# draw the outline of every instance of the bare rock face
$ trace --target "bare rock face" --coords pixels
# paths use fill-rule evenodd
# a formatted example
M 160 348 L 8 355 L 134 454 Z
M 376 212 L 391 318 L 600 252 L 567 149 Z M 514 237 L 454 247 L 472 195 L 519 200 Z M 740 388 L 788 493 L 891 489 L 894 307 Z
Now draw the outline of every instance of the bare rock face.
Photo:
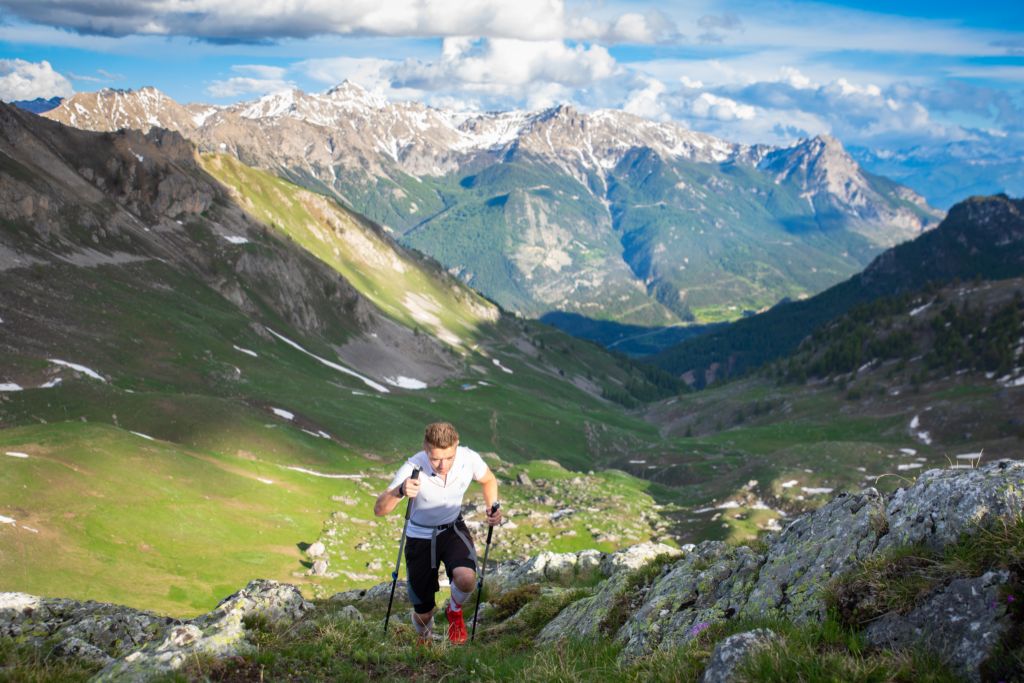
M 768 629 L 756 629 L 751 631 L 735 634 L 726 638 L 717 644 L 712 654 L 702 679 L 703 683 L 730 683 L 736 680 L 736 670 L 752 653 L 769 645 L 778 639 L 778 635 Z
M 907 615 L 889 613 L 870 623 L 866 630 L 867 640 L 876 647 L 898 648 L 921 645 L 943 657 L 959 674 L 972 681 L 980 681 L 979 667 L 988 655 L 999 643 L 1010 628 L 1010 619 L 999 589 L 1009 581 L 1009 573 L 1005 571 L 989 572 L 978 578 L 954 580 L 947 586 L 935 592 Z

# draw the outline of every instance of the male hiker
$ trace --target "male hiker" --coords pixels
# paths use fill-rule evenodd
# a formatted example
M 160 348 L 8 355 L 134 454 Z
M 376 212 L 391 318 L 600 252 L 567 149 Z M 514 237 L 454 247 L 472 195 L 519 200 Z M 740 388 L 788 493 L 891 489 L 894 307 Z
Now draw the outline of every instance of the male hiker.
M 405 550 L 409 597 L 414 609 L 412 622 L 422 642 L 429 642 L 432 636 L 435 593 L 439 590 L 438 562 L 444 563 L 451 590 L 450 605 L 446 612 L 449 625 L 447 638 L 454 643 L 463 643 L 468 638 L 462 611 L 474 589 L 477 567 L 475 546 L 461 515 L 462 499 L 472 479 L 480 482 L 488 512 L 487 523 L 491 526 L 499 524 L 502 517 L 500 510 L 491 511 L 498 495 L 498 481 L 478 453 L 459 444 L 459 436 L 453 425 L 445 422 L 428 424 L 425 430 L 423 450 L 410 458 L 400 468 L 386 491 L 378 496 L 374 509 L 376 516 L 388 515 L 406 495 L 413 501 L 407 528 L 408 541 Z M 418 479 L 412 476 L 415 469 L 422 470 Z

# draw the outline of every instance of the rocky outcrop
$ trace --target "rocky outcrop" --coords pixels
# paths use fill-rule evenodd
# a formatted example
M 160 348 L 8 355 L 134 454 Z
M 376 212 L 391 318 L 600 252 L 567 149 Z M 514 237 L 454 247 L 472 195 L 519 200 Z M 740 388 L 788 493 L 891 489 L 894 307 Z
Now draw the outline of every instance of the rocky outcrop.
M 296 621 L 312 609 L 312 605 L 304 600 L 296 587 L 268 580 L 255 580 L 243 589 L 223 600 L 213 611 L 188 621 L 182 621 L 120 606 L 101 603 L 37 597 L 20 593 L 0 593 L 0 637 L 43 647 L 52 642 L 50 654 L 57 657 L 72 657 L 104 666 L 94 680 L 103 681 L 142 681 L 176 670 L 195 655 L 230 656 L 249 650 L 246 622 L 256 617 L 269 624 Z
M 155 638 L 169 627 L 181 623 L 174 619 L 122 606 L 91 601 L 81 602 L 69 599 L 40 597 L 19 593 L 0 593 L 0 637 L 41 646 L 46 643 L 56 643 L 57 653 L 62 656 L 81 654 L 93 661 L 102 660 L 101 654 L 108 658 L 122 657 Z
M 916 483 L 885 498 L 872 488 L 853 495 L 842 494 L 823 507 L 794 520 L 783 532 L 770 536 L 763 552 L 747 547 L 732 547 L 720 542 L 703 542 L 668 564 L 649 585 L 635 585 L 622 576 L 614 576 L 598 587 L 594 596 L 571 603 L 539 635 L 541 641 L 595 635 L 600 624 L 622 623 L 613 636 L 623 643 L 622 657 L 628 660 L 687 643 L 709 625 L 739 618 L 786 617 L 796 621 L 815 621 L 825 616 L 825 589 L 830 580 L 855 570 L 865 558 L 918 542 L 938 549 L 997 520 L 1021 515 L 1024 486 L 1024 462 L 1003 460 L 972 470 L 933 470 L 923 473 Z M 869 629 L 869 641 L 879 646 L 921 645 L 939 651 L 957 670 L 976 677 L 979 666 L 1009 629 L 1005 610 L 994 609 L 994 596 L 1011 581 L 1010 573 L 994 571 L 979 577 L 965 577 L 935 590 L 910 614 L 888 614 Z M 626 620 L 611 618 L 610 611 L 636 605 Z
M 250 649 L 246 637 L 245 620 L 258 617 L 269 623 L 289 622 L 299 619 L 312 608 L 295 586 L 268 580 L 257 580 L 224 600 L 212 611 L 189 622 L 172 626 L 159 638 L 153 639 L 142 648 L 106 667 L 95 679 L 99 681 L 141 681 L 179 668 L 187 661 L 197 655 L 228 656 Z

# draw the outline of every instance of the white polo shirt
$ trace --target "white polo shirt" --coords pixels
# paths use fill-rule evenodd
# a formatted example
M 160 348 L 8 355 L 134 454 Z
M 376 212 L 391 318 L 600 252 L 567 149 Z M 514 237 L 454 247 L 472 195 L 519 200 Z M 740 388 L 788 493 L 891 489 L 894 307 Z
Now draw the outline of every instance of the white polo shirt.
M 459 445 L 447 478 L 434 474 L 426 451 L 421 451 L 410 458 L 401 466 L 388 488 L 392 490 L 412 475 L 414 467 L 422 470 L 419 476 L 420 490 L 413 503 L 413 511 L 410 517 L 407 533 L 409 538 L 431 539 L 433 527 L 453 522 L 460 514 L 464 494 L 473 480 L 480 481 L 488 474 L 489 468 L 478 453 L 469 448 Z

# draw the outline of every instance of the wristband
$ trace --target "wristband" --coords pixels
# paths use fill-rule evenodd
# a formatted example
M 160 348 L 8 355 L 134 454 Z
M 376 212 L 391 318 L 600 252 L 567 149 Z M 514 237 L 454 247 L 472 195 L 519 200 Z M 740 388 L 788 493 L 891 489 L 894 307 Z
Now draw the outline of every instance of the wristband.
M 399 499 L 404 498 L 405 496 L 404 485 L 405 483 L 404 480 L 396 490 L 396 493 Z

